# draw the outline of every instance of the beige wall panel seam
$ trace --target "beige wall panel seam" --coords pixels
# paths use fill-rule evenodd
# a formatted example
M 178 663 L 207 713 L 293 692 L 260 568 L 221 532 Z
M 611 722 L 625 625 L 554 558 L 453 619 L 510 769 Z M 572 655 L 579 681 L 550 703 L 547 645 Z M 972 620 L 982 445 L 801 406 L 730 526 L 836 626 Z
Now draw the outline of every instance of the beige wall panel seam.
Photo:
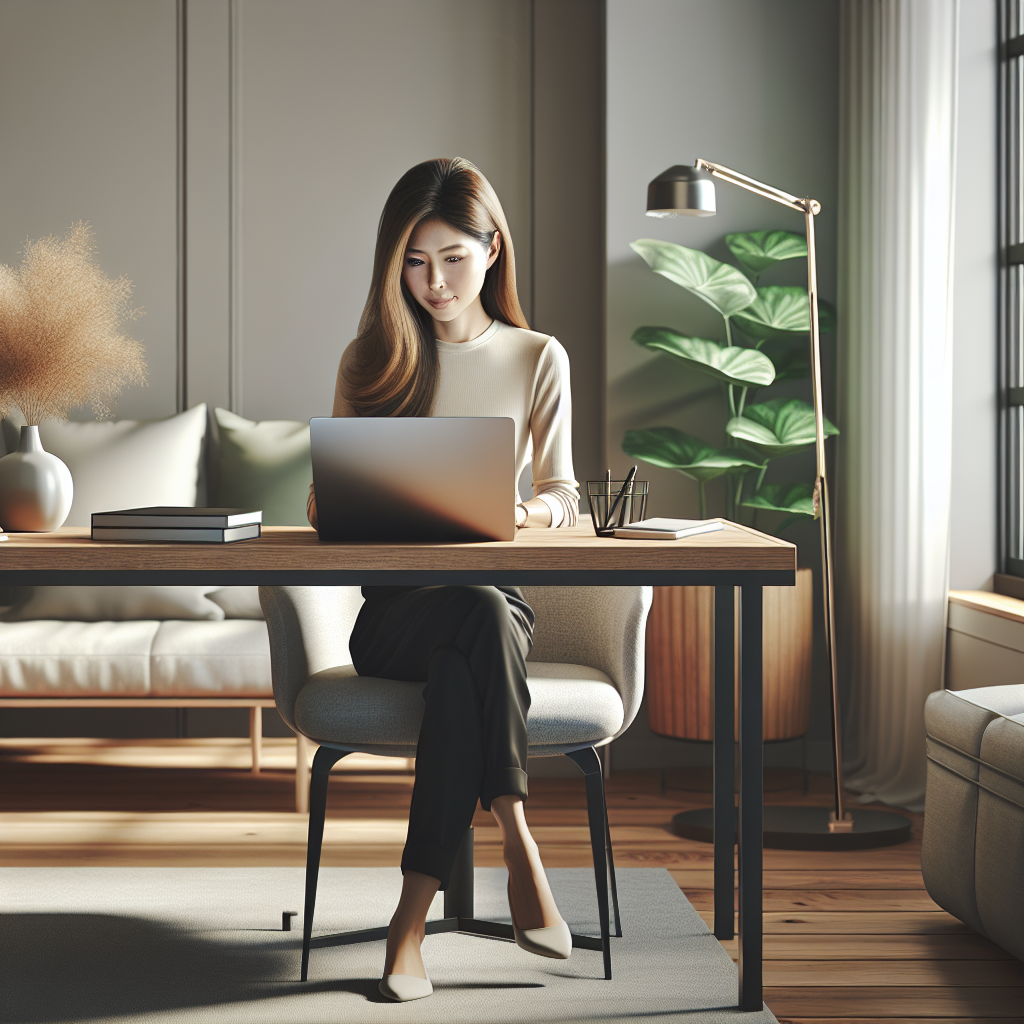
M 242 251 L 243 212 L 242 201 L 242 84 L 242 6 L 239 0 L 229 0 L 229 68 L 230 226 L 230 263 L 229 408 L 240 415 L 243 411 L 243 386 L 242 382 L 243 342 L 242 326 L 243 304 L 242 292 L 243 282 Z

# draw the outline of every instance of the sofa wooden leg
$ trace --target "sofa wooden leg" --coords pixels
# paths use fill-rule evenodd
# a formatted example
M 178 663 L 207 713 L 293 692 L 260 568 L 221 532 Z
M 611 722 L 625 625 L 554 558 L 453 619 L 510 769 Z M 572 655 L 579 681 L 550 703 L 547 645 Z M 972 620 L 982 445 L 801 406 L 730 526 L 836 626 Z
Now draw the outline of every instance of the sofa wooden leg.
M 310 763 L 311 741 L 302 734 L 298 732 L 296 748 L 295 787 L 295 808 L 297 813 L 304 814 L 309 812 Z
M 262 706 L 250 707 L 250 729 L 251 751 L 251 769 L 253 774 L 259 774 L 261 767 L 262 739 Z

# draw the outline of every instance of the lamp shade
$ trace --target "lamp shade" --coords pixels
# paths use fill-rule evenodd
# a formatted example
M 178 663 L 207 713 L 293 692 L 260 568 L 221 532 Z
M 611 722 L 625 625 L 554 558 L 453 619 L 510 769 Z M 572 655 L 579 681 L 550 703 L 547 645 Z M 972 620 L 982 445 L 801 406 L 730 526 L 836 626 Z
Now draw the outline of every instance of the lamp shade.
M 690 166 L 676 165 L 659 175 L 649 183 L 647 198 L 647 215 L 654 217 L 696 216 L 710 216 L 716 214 L 715 186 L 710 174 Z

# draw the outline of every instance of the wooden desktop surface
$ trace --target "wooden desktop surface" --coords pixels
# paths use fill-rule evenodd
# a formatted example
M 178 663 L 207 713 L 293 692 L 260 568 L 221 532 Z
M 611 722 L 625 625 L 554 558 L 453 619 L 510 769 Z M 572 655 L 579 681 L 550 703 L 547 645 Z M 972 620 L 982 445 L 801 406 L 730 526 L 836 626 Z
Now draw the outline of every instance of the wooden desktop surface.
M 424 572 L 595 571 L 746 572 L 793 573 L 796 567 L 795 545 L 728 522 L 721 531 L 676 541 L 638 541 L 597 537 L 590 524 L 552 530 L 524 529 L 510 542 L 453 543 L 321 543 L 311 528 L 265 527 L 261 539 L 227 544 L 207 544 L 92 542 L 86 528 L 67 528 L 44 534 L 10 534 L 0 548 L 0 572 L 81 571 L 155 572 L 228 572 L 409 571 Z

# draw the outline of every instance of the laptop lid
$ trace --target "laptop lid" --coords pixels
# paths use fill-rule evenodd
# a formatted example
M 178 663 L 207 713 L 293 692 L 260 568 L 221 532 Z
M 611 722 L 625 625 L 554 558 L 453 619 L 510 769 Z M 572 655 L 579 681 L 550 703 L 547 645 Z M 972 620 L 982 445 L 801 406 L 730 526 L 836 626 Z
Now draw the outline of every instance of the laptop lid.
M 334 541 L 454 541 L 513 540 L 515 535 L 515 447 L 514 420 L 503 417 L 339 417 L 310 419 L 312 467 L 320 539 Z

